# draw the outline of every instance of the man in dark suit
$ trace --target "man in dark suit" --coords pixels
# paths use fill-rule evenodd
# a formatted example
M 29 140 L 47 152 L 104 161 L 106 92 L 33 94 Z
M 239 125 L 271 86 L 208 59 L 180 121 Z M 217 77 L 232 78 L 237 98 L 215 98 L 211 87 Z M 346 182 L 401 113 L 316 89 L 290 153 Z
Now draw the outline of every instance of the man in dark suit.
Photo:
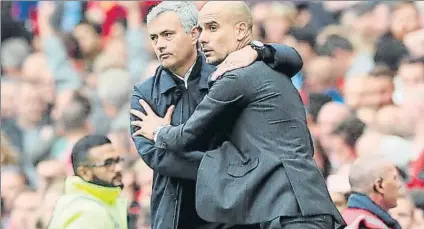
M 167 122 L 176 125 L 183 123 L 188 119 L 208 91 L 208 76 L 215 71 L 215 67 L 206 63 L 205 58 L 196 48 L 198 35 L 197 18 L 197 10 L 191 2 L 183 2 L 163 1 L 147 14 L 147 29 L 154 49 L 161 64 L 154 76 L 139 84 L 134 87 L 131 103 L 131 107 L 135 113 L 143 111 L 138 100 L 142 99 L 147 102 L 153 111 L 162 116 L 167 113 Z M 133 139 L 141 157 L 154 172 L 151 205 L 151 220 L 153 229 L 174 229 L 178 228 L 187 229 L 238 228 L 231 225 L 224 225 L 217 223 L 206 222 L 197 215 L 195 208 L 195 182 L 199 165 L 205 151 L 218 146 L 212 137 L 205 138 L 197 150 L 189 151 L 182 156 L 171 151 L 156 148 L 153 142 L 143 137 L 134 135 Z M 291 76 L 300 71 L 302 64 L 299 54 L 292 48 L 282 45 L 266 45 L 266 49 L 256 51 L 248 46 L 244 50 L 227 58 L 228 64 L 221 66 L 226 70 L 228 66 L 243 67 L 243 63 L 251 64 L 259 54 L 259 60 L 263 60 L 270 66 Z M 167 111 L 171 105 L 176 106 L 172 116 Z M 134 125 L 130 130 L 134 133 L 138 130 Z M 138 120 L 134 115 L 130 117 L 132 121 Z
M 141 116 L 142 121 L 132 122 L 142 128 L 135 132 L 155 141 L 157 149 L 168 150 L 182 154 L 200 147 L 198 142 L 220 130 L 227 132 L 231 143 L 225 142 L 217 151 L 208 151 L 203 158 L 198 171 L 196 185 L 196 209 L 200 217 L 208 221 L 244 225 L 260 224 L 261 228 L 276 228 L 295 229 L 321 228 L 323 229 L 334 228 L 337 223 L 343 228 L 344 222 L 331 200 L 323 178 L 313 159 L 313 148 L 310 134 L 306 124 L 305 111 L 299 95 L 289 78 L 273 70 L 261 62 L 255 62 L 251 66 L 229 72 L 213 84 L 208 93 L 185 124 L 174 127 L 168 125 L 158 126 L 158 118 L 143 101 L 141 102 L 146 113 Z M 252 39 L 252 19 L 248 8 L 244 2 L 208 2 L 201 10 L 199 17 L 202 32 L 199 38 L 208 63 L 219 65 L 230 53 L 249 45 Z

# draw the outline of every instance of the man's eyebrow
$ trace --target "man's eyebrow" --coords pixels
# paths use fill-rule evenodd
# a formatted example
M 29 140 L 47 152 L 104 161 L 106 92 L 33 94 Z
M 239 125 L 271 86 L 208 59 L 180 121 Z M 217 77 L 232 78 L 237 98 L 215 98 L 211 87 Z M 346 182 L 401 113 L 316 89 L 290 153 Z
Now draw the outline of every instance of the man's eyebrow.
M 103 160 L 105 161 L 108 161 L 120 159 L 120 157 L 118 156 L 114 157 L 110 157 Z
M 206 25 L 215 24 L 219 24 L 217 22 L 213 20 L 208 20 L 210 21 L 205 21 L 202 23 Z
M 175 30 L 171 30 L 167 29 L 168 30 L 165 30 L 159 33 L 161 35 L 162 35 L 166 33 L 175 33 L 176 31 Z
M 167 29 L 162 31 L 161 31 L 157 33 L 150 33 L 149 36 L 157 36 L 158 34 L 171 33 L 175 33 L 175 30 L 171 30 Z

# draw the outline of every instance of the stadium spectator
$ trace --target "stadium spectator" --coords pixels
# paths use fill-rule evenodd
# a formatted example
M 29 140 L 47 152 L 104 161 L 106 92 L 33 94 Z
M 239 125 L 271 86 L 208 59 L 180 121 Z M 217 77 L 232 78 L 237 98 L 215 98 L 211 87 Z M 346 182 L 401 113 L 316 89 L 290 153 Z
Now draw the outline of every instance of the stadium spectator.
M 352 228 L 386 228 L 401 229 L 400 224 L 388 214 L 388 210 L 396 207 L 399 194 L 399 190 L 401 186 L 397 169 L 392 163 L 378 155 L 371 155 L 360 158 L 353 163 L 349 175 L 349 183 L 353 192 L 349 197 L 347 207 L 342 213 L 345 220 Z

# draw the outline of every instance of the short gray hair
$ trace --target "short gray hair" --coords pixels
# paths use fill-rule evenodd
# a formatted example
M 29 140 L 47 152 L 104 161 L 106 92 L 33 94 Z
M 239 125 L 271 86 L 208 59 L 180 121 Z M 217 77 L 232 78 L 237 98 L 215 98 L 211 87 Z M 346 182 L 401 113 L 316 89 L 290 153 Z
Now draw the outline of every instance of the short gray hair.
M 117 68 L 113 68 L 105 71 L 99 74 L 98 77 L 97 93 L 100 99 L 109 103 L 119 109 L 124 105 L 130 101 L 133 85 L 130 76 L 128 72 L 122 69 Z
M 192 2 L 180 1 L 163 1 L 152 9 L 147 16 L 147 25 L 153 20 L 157 18 L 161 14 L 167 12 L 173 12 L 177 14 L 179 18 L 181 26 L 186 33 L 190 33 L 193 27 L 198 26 L 198 11 L 196 7 Z
M 374 189 L 374 184 L 375 180 L 380 179 L 387 171 L 388 165 L 393 165 L 390 160 L 388 160 L 386 156 L 382 154 L 378 154 L 370 153 L 372 154 L 362 156 L 355 160 L 350 167 L 349 176 L 349 182 L 351 187 L 351 191 L 358 192 L 365 194 L 370 194 Z
M 22 38 L 9 38 L 2 42 L 1 47 L 1 62 L 4 67 L 13 68 L 21 68 L 25 60 L 30 53 L 31 51 L 29 43 L 24 39 Z

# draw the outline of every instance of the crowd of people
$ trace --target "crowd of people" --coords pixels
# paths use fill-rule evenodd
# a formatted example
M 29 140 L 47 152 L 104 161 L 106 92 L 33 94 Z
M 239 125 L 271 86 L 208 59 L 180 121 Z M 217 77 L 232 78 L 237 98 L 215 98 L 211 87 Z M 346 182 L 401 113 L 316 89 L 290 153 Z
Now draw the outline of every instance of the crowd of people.
M 22 1 L 18 2 L 2 2 L 1 63 L 1 211 L 2 229 L 47 228 L 57 199 L 64 193 L 64 178 L 73 174 L 70 155 L 74 144 L 84 136 L 94 133 L 108 136 L 114 146 L 126 160 L 122 174 L 123 188 L 121 195 L 128 200 L 128 228 L 150 228 L 150 198 L 153 180 L 153 172 L 140 157 L 130 135 L 130 99 L 134 86 L 152 76 L 159 65 L 146 30 L 145 17 L 150 8 L 159 2 L 121 1 L 51 2 Z M 331 1 L 322 3 L 305 1 L 287 2 L 249 2 L 253 18 L 255 39 L 268 43 L 279 43 L 294 47 L 302 55 L 304 69 L 291 79 L 303 99 L 315 148 L 314 158 L 327 182 L 327 187 L 333 201 L 342 213 L 349 207 L 348 198 L 351 194 L 372 187 L 375 192 L 390 192 L 386 195 L 388 212 L 405 229 L 418 229 L 424 226 L 424 62 L 424 3 L 411 1 Z M 373 182 L 385 173 L 386 164 L 394 164 L 402 187 L 386 188 L 386 181 L 373 187 Z M 198 1 L 195 5 L 200 9 L 206 2 Z

